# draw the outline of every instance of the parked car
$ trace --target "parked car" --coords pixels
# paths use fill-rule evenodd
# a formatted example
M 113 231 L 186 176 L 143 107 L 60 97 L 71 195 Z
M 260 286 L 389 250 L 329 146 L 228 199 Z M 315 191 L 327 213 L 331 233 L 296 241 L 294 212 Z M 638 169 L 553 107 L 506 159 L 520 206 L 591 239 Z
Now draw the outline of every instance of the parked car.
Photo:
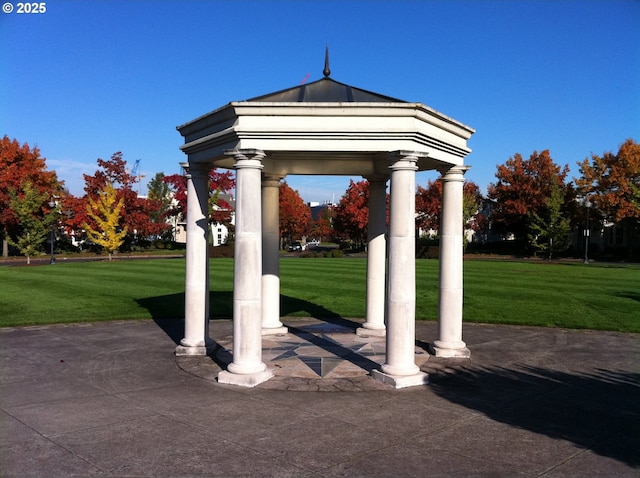
M 299 242 L 294 242 L 287 247 L 287 250 L 291 252 L 298 251 L 302 251 L 306 248 Z

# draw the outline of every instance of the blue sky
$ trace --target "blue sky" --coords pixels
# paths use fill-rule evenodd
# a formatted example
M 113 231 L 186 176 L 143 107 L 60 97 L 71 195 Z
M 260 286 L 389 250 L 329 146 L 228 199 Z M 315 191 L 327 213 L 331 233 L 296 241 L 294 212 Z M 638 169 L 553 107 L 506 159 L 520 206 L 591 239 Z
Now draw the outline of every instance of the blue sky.
M 579 1 L 563 0 L 531 1 L 429 1 L 283 0 L 279 1 L 167 0 L 48 0 L 45 14 L 0 13 L 0 133 L 39 147 L 48 164 L 75 194 L 82 194 L 82 173 L 94 173 L 97 159 L 121 150 L 130 165 L 141 158 L 140 169 L 146 175 L 140 192 L 155 172 L 180 173 L 178 163 L 187 159 L 179 149 L 182 139 L 175 127 L 232 101 L 242 100 L 297 85 L 308 75 L 308 82 L 322 78 L 325 44 L 330 47 L 332 79 L 372 91 L 427 105 L 476 129 L 466 163 L 473 166 L 466 176 L 484 189 L 495 180 L 496 167 L 518 152 L 525 156 L 548 148 L 557 164 L 571 166 L 571 176 L 578 176 L 577 163 L 591 154 L 614 150 L 628 137 L 640 142 L 640 0 Z M 289 176 L 286 181 L 308 201 L 339 200 L 350 178 Z M 419 185 L 438 176 L 431 172 L 418 174 Z

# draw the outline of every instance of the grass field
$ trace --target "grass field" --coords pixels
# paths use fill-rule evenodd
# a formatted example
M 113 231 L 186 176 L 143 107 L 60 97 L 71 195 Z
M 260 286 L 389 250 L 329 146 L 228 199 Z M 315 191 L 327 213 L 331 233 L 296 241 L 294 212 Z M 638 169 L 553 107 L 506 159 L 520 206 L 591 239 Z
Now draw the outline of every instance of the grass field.
M 640 267 L 636 265 L 572 264 L 465 260 L 464 320 L 472 322 L 497 323 L 640 332 Z M 139 318 L 184 317 L 184 259 L 151 259 L 132 261 L 70 263 L 25 267 L 0 267 L 0 326 L 7 326 Z M 365 289 L 366 261 L 362 259 L 338 258 L 282 258 L 281 263 L 282 316 L 363 317 L 365 313 Z M 438 260 L 418 260 L 416 264 L 417 286 L 416 318 L 435 321 L 437 314 Z M 232 317 L 232 259 L 210 260 L 211 276 L 211 318 Z

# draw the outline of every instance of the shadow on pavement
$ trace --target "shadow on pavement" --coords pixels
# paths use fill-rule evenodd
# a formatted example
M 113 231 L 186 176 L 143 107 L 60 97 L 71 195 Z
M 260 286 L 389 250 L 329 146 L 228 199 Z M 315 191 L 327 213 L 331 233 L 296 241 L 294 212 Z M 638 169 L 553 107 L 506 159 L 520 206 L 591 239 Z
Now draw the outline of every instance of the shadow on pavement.
M 434 391 L 447 400 L 480 412 L 495 421 L 557 439 L 570 441 L 581 448 L 590 449 L 597 454 L 609 457 L 634 467 L 640 466 L 640 374 L 623 371 L 616 371 L 599 369 L 589 374 L 569 373 L 522 365 L 520 370 L 492 367 L 473 369 L 443 383 L 433 385 Z M 504 401 L 504 395 L 510 393 L 524 395 L 526 399 L 507 407 L 496 405 Z

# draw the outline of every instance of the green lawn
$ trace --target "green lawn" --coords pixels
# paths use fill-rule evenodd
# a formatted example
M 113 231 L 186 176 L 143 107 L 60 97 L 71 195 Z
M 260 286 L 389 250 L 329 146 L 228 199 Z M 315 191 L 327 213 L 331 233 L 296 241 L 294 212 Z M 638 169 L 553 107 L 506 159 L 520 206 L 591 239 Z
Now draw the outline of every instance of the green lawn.
M 636 265 L 564 264 L 471 260 L 465 262 L 465 293 L 464 320 L 474 322 L 516 324 L 640 332 L 640 267 Z M 184 312 L 184 259 L 150 259 L 130 261 L 67 263 L 26 267 L 0 267 L 0 326 L 123 319 L 182 317 Z M 366 261 L 362 259 L 338 258 L 281 258 L 282 314 L 290 316 L 345 317 L 363 317 L 365 312 L 365 287 Z M 437 313 L 438 260 L 417 260 L 417 296 L 416 315 L 418 319 L 435 320 Z M 211 317 L 232 317 L 232 259 L 211 259 Z

